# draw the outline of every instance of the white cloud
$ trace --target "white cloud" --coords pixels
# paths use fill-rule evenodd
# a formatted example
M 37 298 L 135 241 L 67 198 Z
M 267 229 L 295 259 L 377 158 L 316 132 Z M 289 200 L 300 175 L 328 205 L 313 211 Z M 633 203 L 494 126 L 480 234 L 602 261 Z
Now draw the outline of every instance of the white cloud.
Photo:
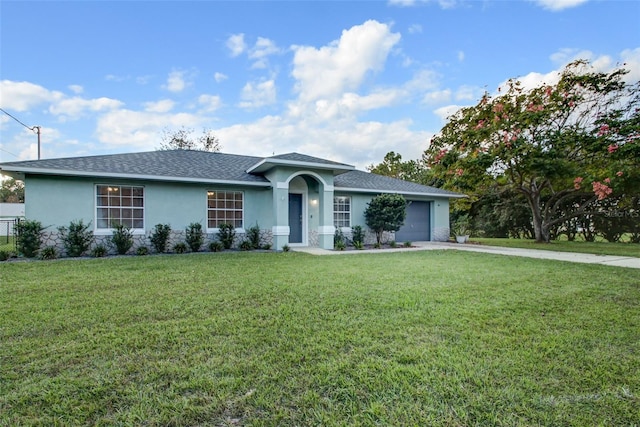
M 422 25 L 418 24 L 413 24 L 409 26 L 408 31 L 411 34 L 418 34 L 423 32 L 423 28 Z
M 457 56 L 459 62 L 463 62 L 465 58 L 465 55 L 464 51 L 458 51 Z
M 476 87 L 465 85 L 461 85 L 457 90 L 455 94 L 455 99 L 458 101 L 476 101 L 480 99 L 485 92 L 483 89 Z
M 399 42 L 401 36 L 397 33 L 391 33 L 389 26 L 372 20 L 343 31 L 340 39 L 318 49 L 308 46 L 293 46 L 294 54 L 294 68 L 292 74 L 297 81 L 296 88 L 300 95 L 300 99 L 304 101 L 311 101 L 323 98 L 334 98 L 340 96 L 343 92 L 357 89 L 369 72 L 382 69 L 387 57 L 393 46 Z
M 434 114 L 440 118 L 443 123 L 447 121 L 448 118 L 461 108 L 465 107 L 464 106 L 458 105 L 448 105 L 439 108 L 433 111 Z
M 214 78 L 217 83 L 219 83 L 223 81 L 228 79 L 228 76 L 222 73 L 218 72 L 217 71 L 214 75 Z
M 426 93 L 422 99 L 422 103 L 430 105 L 434 105 L 443 104 L 451 101 L 452 97 L 452 93 L 450 89 L 446 89 L 442 90 L 434 91 Z
M 145 111 L 150 112 L 161 113 L 165 113 L 171 111 L 175 105 L 174 101 L 167 99 L 163 99 L 165 100 L 161 100 L 153 102 L 148 102 L 144 104 Z
M 437 2 L 439 6 L 443 9 L 450 9 L 456 6 L 459 2 L 459 0 L 439 0 L 435 1 L 429 0 L 389 0 L 388 4 L 392 6 L 407 7 L 411 7 L 415 6 L 419 4 L 424 4 L 428 3 Z
M 221 99 L 219 96 L 204 94 L 199 96 L 198 103 L 203 106 L 203 111 L 207 112 L 211 112 L 215 111 L 221 107 L 222 103 Z
M 245 85 L 242 90 L 241 97 L 242 100 L 239 104 L 240 108 L 251 109 L 257 108 L 275 103 L 276 99 L 276 91 L 275 82 L 271 80 L 255 83 L 250 82 Z
M 275 54 L 281 53 L 282 50 L 276 46 L 274 41 L 259 36 L 253 48 L 249 52 L 248 57 L 256 61 L 252 64 L 252 68 L 266 68 L 267 66 L 268 56 Z
M 73 92 L 76 94 L 80 94 L 84 92 L 84 88 L 80 85 L 69 85 L 68 88 Z
M 545 9 L 553 11 L 558 11 L 579 6 L 588 1 L 589 0 L 530 0 L 532 1 Z
M 163 87 L 171 92 L 175 92 L 174 93 L 183 91 L 187 85 L 185 78 L 186 71 L 172 71 L 168 76 L 166 85 Z
M 19 82 L 8 80 L 2 80 L 0 83 L 0 107 L 6 109 L 18 111 L 26 111 L 38 105 L 63 99 L 65 94 L 57 91 L 50 91 L 39 85 L 28 82 Z
M 102 144 L 120 150 L 124 147 L 129 151 L 136 150 L 150 150 L 155 148 L 159 145 L 160 137 L 162 130 L 168 128 L 178 128 L 182 127 L 191 128 L 207 125 L 206 119 L 196 115 L 185 113 L 172 114 L 149 112 L 143 112 L 124 109 L 111 111 L 99 117 L 95 134 Z
M 247 48 L 247 46 L 244 40 L 244 33 L 235 34 L 231 36 L 227 39 L 226 46 L 230 50 L 232 58 L 238 56 L 244 52 Z
M 78 97 L 74 97 L 61 100 L 50 105 L 49 112 L 58 117 L 62 121 L 79 119 L 87 111 L 96 112 L 120 108 L 123 104 L 121 101 L 104 97 L 93 99 L 86 99 Z

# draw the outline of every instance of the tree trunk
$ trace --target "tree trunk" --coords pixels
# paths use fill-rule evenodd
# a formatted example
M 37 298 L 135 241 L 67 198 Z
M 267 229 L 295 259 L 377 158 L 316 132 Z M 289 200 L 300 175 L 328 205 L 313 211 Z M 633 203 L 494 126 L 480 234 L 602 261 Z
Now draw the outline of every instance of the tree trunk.
M 540 204 L 540 197 L 539 193 L 533 193 L 525 192 L 525 196 L 531 209 L 534 229 L 534 236 L 537 243 L 548 243 L 550 239 L 549 227 L 544 221 Z

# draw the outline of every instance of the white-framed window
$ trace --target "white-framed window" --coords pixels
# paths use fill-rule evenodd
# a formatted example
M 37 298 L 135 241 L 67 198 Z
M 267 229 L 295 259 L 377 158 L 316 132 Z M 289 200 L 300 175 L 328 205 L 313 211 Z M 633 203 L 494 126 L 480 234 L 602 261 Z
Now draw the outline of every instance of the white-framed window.
M 110 185 L 96 185 L 96 229 L 101 230 L 106 230 L 110 229 L 115 225 L 124 225 L 132 229 L 144 229 L 144 187 L 140 186 Z
M 244 198 L 244 193 L 239 191 L 207 191 L 207 229 L 216 229 L 222 224 L 226 223 L 231 224 L 236 228 L 243 228 Z
M 351 226 L 351 197 L 345 196 L 334 196 L 334 226 L 339 228 Z

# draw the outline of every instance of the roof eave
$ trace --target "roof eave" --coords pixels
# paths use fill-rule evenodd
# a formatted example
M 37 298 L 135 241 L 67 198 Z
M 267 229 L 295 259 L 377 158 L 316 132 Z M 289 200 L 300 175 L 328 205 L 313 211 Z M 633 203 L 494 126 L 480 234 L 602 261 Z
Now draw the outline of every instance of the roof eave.
M 335 191 L 339 191 L 359 193 L 378 194 L 382 193 L 389 194 L 397 194 L 413 196 L 433 197 L 448 198 L 466 198 L 469 196 L 462 194 L 449 194 L 435 193 L 419 192 L 405 191 L 391 190 L 369 189 L 349 187 L 342 187 L 334 186 Z
M 21 167 L 8 167 L 5 165 L 0 170 L 9 172 L 18 173 L 22 175 L 32 174 L 45 175 L 70 176 L 83 177 L 108 178 L 157 181 L 195 183 L 204 183 L 247 186 L 268 187 L 272 185 L 268 182 L 260 182 L 236 180 L 208 179 L 192 177 L 181 177 L 152 175 L 130 174 L 103 172 L 75 171 L 71 170 L 49 169 Z
M 314 169 L 331 170 L 335 176 L 336 175 L 350 171 L 355 169 L 355 167 L 350 165 L 341 165 L 299 161 L 268 158 L 262 160 L 245 171 L 248 173 L 263 173 L 277 166 L 281 166 L 302 167 Z

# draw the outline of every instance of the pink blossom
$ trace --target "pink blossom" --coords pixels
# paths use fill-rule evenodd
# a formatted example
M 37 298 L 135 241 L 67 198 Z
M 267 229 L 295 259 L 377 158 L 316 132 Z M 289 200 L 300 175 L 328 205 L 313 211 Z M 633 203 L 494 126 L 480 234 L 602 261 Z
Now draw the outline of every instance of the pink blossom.
M 484 127 L 485 120 L 481 119 L 482 120 L 479 120 L 477 125 L 476 125 L 474 129 L 476 130 L 481 129 Z
M 594 193 L 598 196 L 598 200 L 602 200 L 604 199 L 614 191 L 611 188 L 605 184 L 596 181 L 592 183 Z
M 615 174 L 619 177 L 623 176 L 623 172 L 621 171 L 619 171 Z
M 598 136 L 602 136 L 608 134 L 609 132 L 609 127 L 607 124 L 603 124 L 599 129 L 598 134 Z
M 494 104 L 493 110 L 495 113 L 499 113 L 503 112 L 504 108 L 504 105 L 500 103 L 495 105 Z
M 447 150 L 443 149 L 444 150 L 440 150 L 440 151 L 434 158 L 434 163 L 437 163 L 441 161 L 443 157 L 447 154 Z
M 581 184 L 583 180 L 583 178 L 581 177 L 576 177 L 573 182 L 574 182 L 574 187 L 577 191 L 578 190 L 581 188 Z
M 464 171 L 462 170 L 464 169 L 457 169 L 455 172 L 457 176 L 462 176 Z
M 611 182 L 611 179 L 607 177 L 607 178 L 604 179 L 604 182 L 608 184 L 612 183 Z
M 608 152 L 610 153 L 614 153 L 620 147 L 616 144 L 610 144 L 607 148 Z
M 545 108 L 541 105 L 535 105 L 534 103 L 530 103 L 527 107 L 527 111 L 532 112 L 536 112 L 541 111 Z
M 548 85 L 545 91 L 545 93 L 547 97 L 551 97 L 552 93 L 552 88 L 549 86 Z

